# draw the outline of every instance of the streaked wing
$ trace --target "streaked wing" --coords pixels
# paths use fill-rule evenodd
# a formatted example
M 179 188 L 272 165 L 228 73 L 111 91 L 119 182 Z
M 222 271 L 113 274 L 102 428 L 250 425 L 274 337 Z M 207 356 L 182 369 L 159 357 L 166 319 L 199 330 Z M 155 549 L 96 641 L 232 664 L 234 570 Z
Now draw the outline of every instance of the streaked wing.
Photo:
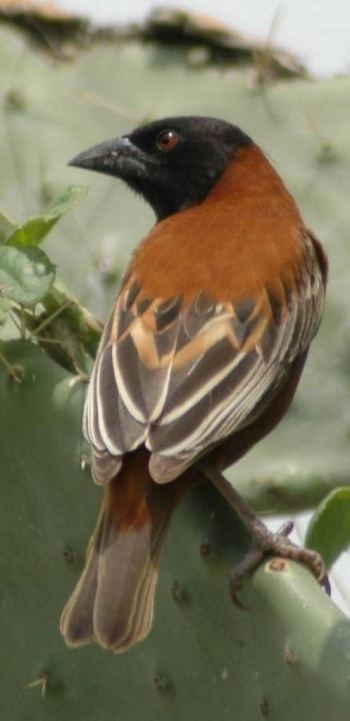
M 309 344 L 317 329 L 322 313 L 324 297 L 322 274 L 312 240 L 306 235 L 304 263 L 296 276 L 292 274 L 282 282 L 262 289 L 258 297 L 234 303 L 217 304 L 202 291 L 188 306 L 179 298 L 168 300 L 147 298 L 133 276 L 127 280 L 106 327 L 90 383 L 85 409 L 84 431 L 93 448 L 94 475 L 98 482 L 105 483 L 117 472 L 122 455 L 144 443 L 151 452 L 150 469 L 155 481 L 166 482 L 176 477 L 209 447 L 251 422 L 258 405 L 260 412 L 284 377 L 289 365 Z

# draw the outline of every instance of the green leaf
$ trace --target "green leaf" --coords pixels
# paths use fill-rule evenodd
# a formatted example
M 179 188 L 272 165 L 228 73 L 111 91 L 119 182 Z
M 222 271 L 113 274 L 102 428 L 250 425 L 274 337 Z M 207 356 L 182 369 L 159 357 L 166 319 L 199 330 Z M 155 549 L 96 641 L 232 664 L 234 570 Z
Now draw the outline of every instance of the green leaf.
M 22 225 L 17 228 L 14 234 L 9 237 L 6 244 L 18 247 L 33 246 L 39 245 L 56 223 L 59 218 L 51 219 L 44 216 L 41 217 L 37 216 L 29 219 Z
M 62 193 L 51 200 L 49 204 L 45 215 L 48 217 L 52 217 L 59 218 L 70 210 L 86 195 L 88 188 L 87 186 L 77 185 L 70 185 Z
M 328 569 L 330 568 L 339 556 L 350 544 L 350 487 L 342 487 L 334 490 L 320 503 L 311 520 L 309 525 L 305 542 L 308 547 L 318 551 L 322 556 Z
M 65 214 L 87 193 L 87 186 L 74 185 L 67 188 L 59 195 L 53 198 L 43 216 L 37 216 L 30 218 L 20 226 L 17 226 L 12 234 L 8 236 L 6 241 L 8 245 L 17 246 L 38 246 L 61 217 Z
M 0 288 L 3 298 L 12 300 L 26 306 L 33 306 L 44 298 L 52 285 L 55 275 L 55 268 L 43 251 L 36 247 L 16 248 L 9 246 L 0 246 Z
M 6 243 L 8 238 L 13 235 L 17 228 L 17 225 L 4 213 L 0 210 L 0 244 Z

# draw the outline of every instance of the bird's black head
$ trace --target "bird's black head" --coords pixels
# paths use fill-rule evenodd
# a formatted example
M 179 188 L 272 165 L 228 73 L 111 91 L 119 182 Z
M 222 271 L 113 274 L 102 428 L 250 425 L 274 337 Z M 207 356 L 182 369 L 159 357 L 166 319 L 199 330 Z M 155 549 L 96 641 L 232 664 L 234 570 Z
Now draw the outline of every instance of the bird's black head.
M 225 121 L 207 117 L 191 116 L 170 118 L 156 121 L 135 130 L 130 134 L 100 144 L 82 153 L 72 160 L 70 164 L 121 178 L 133 189 L 144 196 L 156 213 L 158 221 L 173 213 L 201 202 L 209 193 L 237 151 L 251 143 L 251 139 L 238 128 Z

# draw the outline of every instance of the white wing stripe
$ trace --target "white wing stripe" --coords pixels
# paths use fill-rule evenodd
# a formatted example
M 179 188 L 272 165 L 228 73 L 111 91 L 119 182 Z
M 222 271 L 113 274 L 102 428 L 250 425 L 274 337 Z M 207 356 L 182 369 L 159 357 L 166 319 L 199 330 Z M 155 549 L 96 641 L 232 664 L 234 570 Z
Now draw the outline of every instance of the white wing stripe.
M 112 351 L 113 367 L 116 384 L 121 397 L 126 407 L 132 416 L 139 422 L 147 424 L 148 420 L 144 413 L 141 410 L 134 402 L 128 392 L 124 382 L 122 373 L 119 367 L 118 358 L 118 349 L 117 344 L 114 344 Z
M 246 354 L 241 352 L 236 354 L 231 363 L 226 365 L 224 369 L 219 373 L 213 375 L 207 383 L 202 385 L 196 394 L 189 396 L 188 400 L 179 405 L 170 412 L 163 415 L 159 421 L 159 425 L 164 425 L 172 422 L 183 415 L 203 398 L 215 387 L 242 361 Z
M 84 415 L 84 424 L 83 429 L 85 433 L 85 437 L 97 450 L 104 451 L 104 445 L 100 437 L 98 426 L 98 411 L 95 402 L 95 382 L 97 365 L 98 361 L 96 361 L 90 380 L 85 406 Z
M 102 365 L 102 353 L 97 366 L 97 375 L 95 393 L 95 400 L 97 404 L 99 421 L 98 424 L 100 434 L 105 447 L 111 455 L 121 455 L 123 452 L 123 448 L 115 443 L 109 432 L 108 433 L 105 415 L 106 403 L 102 401 L 103 396 L 101 386 L 101 379 L 100 377 Z M 108 402 L 112 402 L 117 403 L 117 387 L 115 390 L 115 397 L 109 397 Z M 115 432 L 117 433 L 118 428 L 115 428 Z

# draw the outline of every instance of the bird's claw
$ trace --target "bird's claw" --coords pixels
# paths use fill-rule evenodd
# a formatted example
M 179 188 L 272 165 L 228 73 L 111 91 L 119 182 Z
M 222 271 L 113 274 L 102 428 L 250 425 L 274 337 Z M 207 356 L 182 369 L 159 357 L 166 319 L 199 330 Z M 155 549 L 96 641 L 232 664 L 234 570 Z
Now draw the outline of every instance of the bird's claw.
M 255 544 L 254 544 L 249 550 L 244 557 L 229 573 L 229 587 L 231 599 L 235 606 L 241 610 L 248 610 L 249 607 L 241 601 L 238 595 L 242 588 L 242 582 L 247 576 L 251 572 L 258 566 L 264 555 L 264 551 Z
M 270 532 L 262 522 L 257 519 L 254 531 L 254 541 L 252 546 L 238 565 L 229 573 L 229 584 L 230 594 L 233 602 L 236 607 L 242 609 L 247 608 L 238 597 L 238 593 L 241 589 L 244 578 L 256 568 L 265 555 L 275 555 L 283 558 L 297 561 L 307 566 L 328 595 L 330 595 L 331 589 L 323 560 L 318 552 L 300 547 L 291 542 L 288 537 L 293 528 L 293 524 L 290 520 L 284 523 L 277 533 Z

